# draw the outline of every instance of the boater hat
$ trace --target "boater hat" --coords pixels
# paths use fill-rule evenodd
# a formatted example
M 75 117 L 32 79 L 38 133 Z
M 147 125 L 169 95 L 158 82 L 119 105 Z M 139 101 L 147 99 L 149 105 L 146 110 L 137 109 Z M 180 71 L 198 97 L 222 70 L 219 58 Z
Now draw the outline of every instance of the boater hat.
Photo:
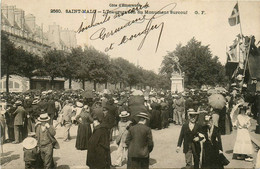
M 47 113 L 43 113 L 45 114 L 41 114 L 39 118 L 38 116 L 38 121 L 45 122 L 50 120 L 50 118 Z
M 35 148 L 37 144 L 37 140 L 35 138 L 31 137 L 27 137 L 27 139 L 26 137 L 22 143 L 23 147 L 27 149 L 31 149 Z
M 32 104 L 34 105 L 39 103 L 39 101 L 40 100 L 36 99 L 34 100 L 33 100 Z
M 131 114 L 126 111 L 122 111 L 119 116 L 120 117 L 127 117 Z
M 22 105 L 22 101 L 18 100 L 14 103 L 17 105 Z
M 76 106 L 80 108 L 84 107 L 82 106 L 84 105 L 80 102 L 76 102 Z
M 188 111 L 187 111 L 189 115 L 196 115 L 200 113 L 198 112 L 197 112 L 193 109 L 188 109 Z

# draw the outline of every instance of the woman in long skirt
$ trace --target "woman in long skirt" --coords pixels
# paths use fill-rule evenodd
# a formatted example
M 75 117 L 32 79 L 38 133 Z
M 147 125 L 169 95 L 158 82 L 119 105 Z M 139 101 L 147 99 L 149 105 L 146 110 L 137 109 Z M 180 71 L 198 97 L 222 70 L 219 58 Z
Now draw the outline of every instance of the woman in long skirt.
M 241 106 L 240 111 L 238 116 L 237 117 L 237 135 L 233 151 L 234 154 L 237 154 L 237 159 L 241 159 L 240 160 L 244 159 L 247 161 L 253 161 L 253 159 L 251 156 L 253 153 L 253 144 L 252 146 L 250 135 L 248 130 L 250 125 L 251 125 L 250 121 L 250 117 L 246 115 L 247 107 L 248 106 L 242 105 Z
M 91 138 L 92 132 L 90 124 L 93 122 L 93 119 L 90 114 L 90 110 L 88 106 L 85 106 L 82 110 L 80 114 L 76 117 L 76 119 L 78 123 L 78 128 L 76 142 L 76 146 L 75 146 L 77 150 L 87 150 L 88 148 L 88 144 L 90 136 Z
M 220 132 L 218 127 L 214 125 L 214 124 L 213 120 L 211 116 L 206 115 L 205 118 L 206 123 L 207 121 L 207 126 L 205 126 L 204 134 L 205 136 L 205 142 L 203 143 L 202 160 L 202 168 L 216 169 L 220 169 L 224 168 L 221 162 L 219 157 L 221 152 L 222 154 L 223 152 L 221 138 Z
M 121 121 L 119 121 L 118 126 L 119 130 L 119 134 L 117 138 L 116 137 L 116 142 L 118 146 L 117 152 L 116 153 L 116 157 L 114 161 L 113 159 L 113 166 L 117 166 L 121 167 L 124 161 L 127 162 L 127 146 L 125 142 L 128 132 L 127 128 L 131 123 L 131 122 L 128 118 L 130 114 L 126 111 L 122 111 L 119 116 L 121 119 Z

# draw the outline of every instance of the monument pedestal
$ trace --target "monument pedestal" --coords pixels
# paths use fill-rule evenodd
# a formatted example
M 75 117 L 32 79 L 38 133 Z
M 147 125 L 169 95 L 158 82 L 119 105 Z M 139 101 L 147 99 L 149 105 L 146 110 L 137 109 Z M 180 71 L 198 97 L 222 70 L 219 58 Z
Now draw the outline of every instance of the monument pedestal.
M 184 90 L 184 79 L 182 75 L 178 74 L 173 74 L 171 80 L 171 91 L 172 93 L 176 93 L 177 91 L 177 93 L 185 91 Z

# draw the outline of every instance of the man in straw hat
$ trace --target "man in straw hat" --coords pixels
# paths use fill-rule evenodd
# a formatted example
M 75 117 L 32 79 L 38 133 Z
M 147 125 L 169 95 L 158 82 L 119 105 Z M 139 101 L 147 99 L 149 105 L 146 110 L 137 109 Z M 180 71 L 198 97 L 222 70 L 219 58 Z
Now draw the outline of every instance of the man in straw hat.
M 47 113 L 43 113 L 45 114 L 41 114 L 39 118 L 37 120 L 39 121 L 39 125 L 36 128 L 36 137 L 38 142 L 38 146 L 40 150 L 40 154 L 42 159 L 44 163 L 44 167 L 45 169 L 49 169 L 53 168 L 54 164 L 53 159 L 53 145 L 56 140 L 54 137 L 56 133 L 55 128 L 51 125 L 49 123 L 50 118 Z M 44 108 L 43 110 L 40 111 L 44 111 Z
M 180 135 L 178 140 L 176 152 L 178 153 L 180 149 L 182 143 L 184 140 L 183 147 L 183 153 L 185 153 L 186 168 L 191 168 L 192 164 L 192 157 L 193 155 L 194 163 L 194 167 L 195 169 L 199 168 L 200 152 L 201 150 L 200 141 L 204 139 L 201 137 L 199 137 L 199 133 L 201 130 L 201 129 L 200 125 L 196 123 L 198 116 L 199 113 L 197 112 L 193 109 L 190 109 L 188 110 L 189 120 L 184 123 L 181 129 Z
M 139 117 L 139 122 L 135 125 L 130 128 L 128 134 L 126 138 L 126 144 L 128 147 L 128 159 L 127 168 L 134 169 L 138 168 L 143 169 L 148 169 L 149 167 L 149 155 L 151 151 L 152 151 L 154 146 L 152 134 L 151 130 L 146 124 L 149 119 L 148 114 L 142 112 L 140 113 L 135 116 Z

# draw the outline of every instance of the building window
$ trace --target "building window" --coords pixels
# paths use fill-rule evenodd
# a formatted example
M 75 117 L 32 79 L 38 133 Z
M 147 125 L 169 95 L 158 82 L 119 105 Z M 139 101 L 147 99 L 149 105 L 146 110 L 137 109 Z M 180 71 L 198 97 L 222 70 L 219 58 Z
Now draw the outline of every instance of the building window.
M 13 81 L 9 81 L 9 88 L 13 88 Z
M 14 86 L 15 88 L 19 88 L 21 86 L 16 82 L 15 81 Z

